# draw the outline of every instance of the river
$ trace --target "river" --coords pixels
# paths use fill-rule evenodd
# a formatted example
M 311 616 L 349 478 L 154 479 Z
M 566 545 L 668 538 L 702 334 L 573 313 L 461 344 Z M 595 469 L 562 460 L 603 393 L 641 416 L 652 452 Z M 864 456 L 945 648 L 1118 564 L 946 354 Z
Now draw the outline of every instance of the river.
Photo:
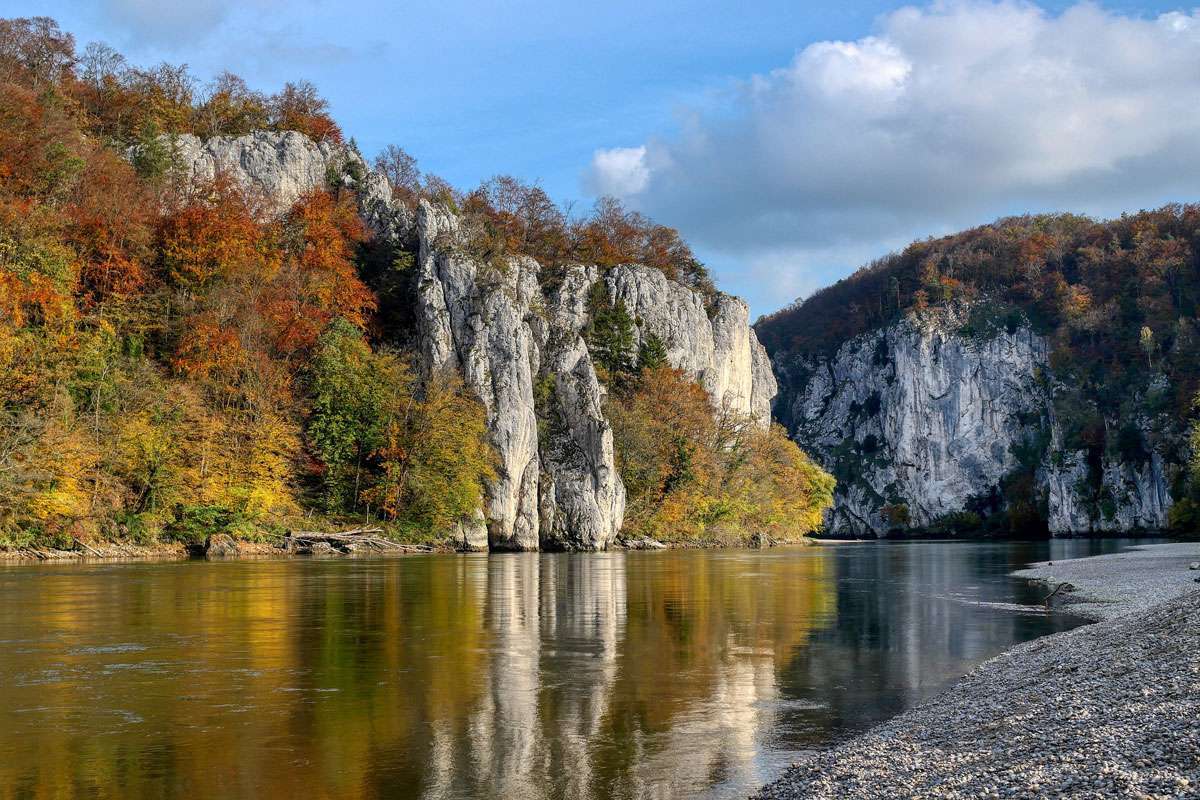
M 577 554 L 443 555 L 374 559 L 204 561 L 0 566 L 0 797 L 603 798 L 743 797 L 806 751 L 828 746 L 933 695 L 977 663 L 1020 641 L 1076 626 L 1080 620 L 1038 608 L 1039 592 L 1007 574 L 1029 562 L 1116 550 L 1119 539 L 1046 542 L 864 543 L 774 549 Z

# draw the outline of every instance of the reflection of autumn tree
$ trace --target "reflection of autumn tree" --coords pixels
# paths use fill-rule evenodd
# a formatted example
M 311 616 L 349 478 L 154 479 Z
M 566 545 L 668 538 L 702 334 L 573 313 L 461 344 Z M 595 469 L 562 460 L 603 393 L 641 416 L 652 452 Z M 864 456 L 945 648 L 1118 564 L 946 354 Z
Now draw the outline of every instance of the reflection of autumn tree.
M 406 569 L 402 562 L 375 563 L 354 577 L 330 573 L 328 566 L 249 562 L 198 570 L 185 565 L 153 565 L 142 576 L 120 581 L 44 575 L 21 590 L 38 614 L 18 616 L 14 603 L 0 605 L 0 629 L 11 631 L 23 621 L 33 624 L 60 666 L 51 680 L 31 685 L 6 680 L 0 687 L 3 708 L 43 707 L 20 737 L 29 758 L 0 764 L 0 786 L 36 785 L 46 798 L 73 793 L 72 787 L 88 786 L 100 797 L 195 796 L 200 787 L 220 787 L 231 795 L 256 794 L 269 785 L 272 794 L 324 798 L 375 797 L 374 777 L 410 775 L 404 796 L 411 796 L 423 782 L 426 765 L 433 760 L 429 731 L 440 725 L 466 738 L 468 713 L 477 706 L 488 649 L 482 618 L 486 560 L 473 558 L 424 559 L 421 569 Z M 0 748 L 12 753 L 11 726 L 0 732 Z M 54 598 L 82 593 L 90 603 L 57 603 Z M 107 668 L 113 664 L 148 665 L 135 669 Z M 97 642 L 114 652 L 93 652 Z M 122 652 L 123 641 L 141 649 Z M 81 689 L 91 700 L 80 703 Z

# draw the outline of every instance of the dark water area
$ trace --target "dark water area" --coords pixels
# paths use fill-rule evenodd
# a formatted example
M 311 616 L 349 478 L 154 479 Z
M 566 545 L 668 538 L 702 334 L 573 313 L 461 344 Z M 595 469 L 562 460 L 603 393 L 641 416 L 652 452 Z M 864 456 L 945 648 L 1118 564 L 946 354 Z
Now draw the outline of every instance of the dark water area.
M 440 555 L 385 559 L 189 562 L 0 567 L 0 798 L 243 798 L 606 798 L 743 797 L 805 752 L 829 746 L 934 695 L 976 664 L 1015 643 L 1073 627 L 1081 621 L 1037 606 L 1042 593 L 1007 574 L 1030 562 L 1114 551 L 1129 543 L 1118 539 L 1045 542 L 861 543 L 779 549 L 587 554 Z

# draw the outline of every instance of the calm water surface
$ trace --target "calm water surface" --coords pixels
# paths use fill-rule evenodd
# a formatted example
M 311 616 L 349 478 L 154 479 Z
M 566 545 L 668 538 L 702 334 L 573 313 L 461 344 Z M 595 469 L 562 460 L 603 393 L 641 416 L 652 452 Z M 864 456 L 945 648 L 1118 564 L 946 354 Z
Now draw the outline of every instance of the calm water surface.
M 1027 562 L 1118 549 L 1120 541 L 1029 543 L 873 543 L 755 551 L 694 551 L 576 555 L 430 556 L 382 560 L 230 561 L 0 568 L 0 798 L 42 797 L 565 798 L 602 797 L 743 797 L 807 750 L 825 747 L 932 695 L 978 662 L 1017 642 L 1075 626 L 1079 621 L 1033 607 L 1039 593 L 1007 575 Z

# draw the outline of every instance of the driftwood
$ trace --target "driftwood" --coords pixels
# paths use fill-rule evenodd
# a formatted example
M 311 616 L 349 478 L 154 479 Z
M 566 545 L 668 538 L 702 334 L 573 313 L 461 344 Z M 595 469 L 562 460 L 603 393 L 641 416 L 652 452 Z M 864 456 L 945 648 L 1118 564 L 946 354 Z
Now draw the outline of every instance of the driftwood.
M 99 557 L 103 557 L 102 554 L 79 539 L 75 537 L 74 542 L 77 547 L 81 548 L 92 556 Z
M 1068 582 L 1062 582 L 1049 594 L 1044 597 L 1042 601 L 1044 605 L 1049 606 L 1052 599 L 1061 592 L 1070 592 L 1075 590 L 1074 586 Z
M 367 548 L 380 551 L 409 552 L 431 552 L 433 548 L 426 546 L 402 544 L 380 536 L 384 531 L 380 528 L 363 528 L 339 532 L 299 531 L 289 531 L 285 537 L 285 548 L 290 552 L 303 553 L 312 553 L 314 544 L 325 543 L 340 553 L 348 553 Z

